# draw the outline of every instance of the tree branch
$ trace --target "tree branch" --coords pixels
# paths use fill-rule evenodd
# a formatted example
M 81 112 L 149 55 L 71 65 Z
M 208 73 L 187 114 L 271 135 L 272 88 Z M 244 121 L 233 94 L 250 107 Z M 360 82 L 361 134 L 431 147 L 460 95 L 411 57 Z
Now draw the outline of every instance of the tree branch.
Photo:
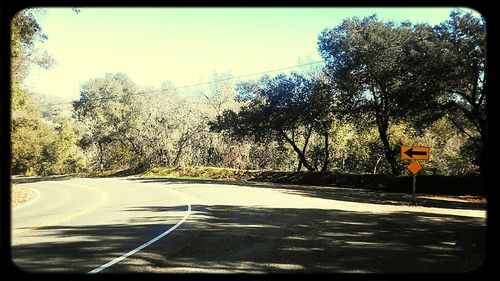
M 302 153 L 300 149 L 295 143 L 292 139 L 289 138 L 285 132 L 281 131 L 279 132 L 292 147 L 293 149 L 297 154 L 300 160 L 309 171 L 314 171 L 314 168 L 307 162 L 305 157 Z

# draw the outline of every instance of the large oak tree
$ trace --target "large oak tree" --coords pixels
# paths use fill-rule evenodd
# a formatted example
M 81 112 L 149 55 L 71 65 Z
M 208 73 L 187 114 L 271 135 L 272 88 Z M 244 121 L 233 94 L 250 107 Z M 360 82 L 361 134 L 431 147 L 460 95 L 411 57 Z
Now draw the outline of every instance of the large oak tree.
M 432 81 L 425 81 L 424 77 L 420 71 L 423 67 L 421 63 L 426 54 L 427 49 L 418 47 L 413 43 L 418 42 L 425 44 L 433 38 L 432 33 L 426 32 L 430 27 L 423 25 L 414 27 L 409 23 L 396 24 L 392 22 L 382 22 L 375 15 L 361 20 L 357 18 L 344 20 L 342 24 L 337 27 L 322 31 L 318 39 L 319 52 L 326 62 L 325 72 L 330 78 L 334 89 L 333 93 L 340 109 L 355 120 L 362 112 L 370 112 L 375 121 L 386 159 L 390 165 L 393 174 L 399 174 L 401 171 L 396 158 L 399 146 L 390 142 L 389 130 L 392 123 L 402 120 L 406 120 L 418 127 L 422 127 L 439 116 L 439 112 L 435 111 L 437 98 L 436 89 Z
M 274 140 L 283 141 L 289 144 L 297 156 L 298 162 L 297 170 L 300 171 L 303 165 L 309 172 L 320 169 L 312 164 L 307 155 L 307 148 L 313 133 L 321 134 L 324 138 L 323 160 L 321 170 L 326 170 L 328 163 L 328 135 L 331 122 L 331 97 L 327 94 L 328 88 L 321 80 L 313 79 L 296 73 L 289 75 L 280 74 L 275 77 L 264 76 L 258 82 L 248 82 L 240 84 L 238 88 L 238 98 L 244 104 L 238 112 L 230 110 L 224 111 L 217 121 L 212 123 L 212 129 L 219 131 L 224 131 L 237 138 L 251 137 L 256 141 Z

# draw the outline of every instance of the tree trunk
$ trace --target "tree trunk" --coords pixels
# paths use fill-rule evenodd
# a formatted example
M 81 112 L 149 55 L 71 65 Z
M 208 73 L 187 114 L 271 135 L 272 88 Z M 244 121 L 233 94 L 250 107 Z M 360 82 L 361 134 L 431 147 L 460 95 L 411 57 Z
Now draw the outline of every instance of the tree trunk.
M 377 174 L 377 169 L 378 165 L 381 160 L 383 156 L 382 155 L 378 157 L 380 158 L 378 158 L 374 167 L 373 173 L 374 175 Z
M 135 159 L 131 160 L 136 163 L 128 163 L 129 168 L 133 166 L 136 166 L 132 168 L 140 168 L 150 163 L 145 162 L 143 149 L 134 142 L 133 138 L 127 136 L 127 134 L 121 130 L 117 130 L 119 134 L 122 138 L 118 141 L 126 147 L 130 147 L 133 153 L 134 151 L 135 155 Z M 126 142 L 123 140 L 126 140 L 130 146 L 128 146 Z
M 297 170 L 298 173 L 300 171 L 302 167 L 303 161 L 305 161 L 305 155 L 306 150 L 312 131 L 312 126 L 308 128 L 306 133 L 305 140 L 302 150 L 302 157 L 299 158 L 299 162 Z M 310 170 L 309 167 L 308 170 Z M 302 160 L 303 158 L 304 160 Z M 315 168 L 314 170 L 316 170 Z
M 179 164 L 180 158 L 182 154 L 182 151 L 184 147 L 187 142 L 187 139 L 181 139 L 178 145 L 178 147 L 175 158 L 174 159 L 174 163 L 173 161 L 174 166 L 178 166 Z
M 329 142 L 328 129 L 325 133 L 324 137 L 325 139 L 325 145 L 324 149 L 325 157 L 321 171 L 323 171 L 323 172 L 327 170 L 327 167 L 329 163 Z
M 298 155 L 298 161 L 299 159 L 297 170 L 297 172 L 301 172 L 300 171 L 302 167 L 302 157 L 301 159 L 300 155 Z
M 99 162 L 100 166 L 99 169 L 102 173 L 103 167 L 103 150 L 102 143 L 100 142 L 98 142 L 99 154 Z
M 389 142 L 387 133 L 388 129 L 388 121 L 381 117 L 379 113 L 377 112 L 376 111 L 377 124 L 380 140 L 382 141 L 384 152 L 384 154 L 387 160 L 391 167 L 391 171 L 393 175 L 398 175 L 400 174 L 395 156 L 390 147 L 390 143 Z
M 307 161 L 304 155 L 301 150 L 297 146 L 294 141 L 287 136 L 286 133 L 282 132 L 280 132 L 287 142 L 291 145 L 293 149 L 297 154 L 297 155 L 304 166 L 305 167 L 310 171 L 315 171 L 315 170 Z
M 379 130 L 380 137 L 383 144 L 385 156 L 391 167 L 391 171 L 393 175 L 398 175 L 400 174 L 395 156 L 392 152 L 389 142 L 387 134 L 387 131 L 385 131 Z

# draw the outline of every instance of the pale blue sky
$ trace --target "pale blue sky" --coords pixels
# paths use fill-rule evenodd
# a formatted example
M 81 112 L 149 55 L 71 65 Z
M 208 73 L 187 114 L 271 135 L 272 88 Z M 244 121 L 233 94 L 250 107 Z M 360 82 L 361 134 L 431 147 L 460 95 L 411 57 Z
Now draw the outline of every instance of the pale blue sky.
M 40 24 L 48 40 L 40 45 L 54 57 L 57 63 L 51 70 L 33 71 L 26 83 L 32 90 L 43 94 L 60 96 L 70 100 L 79 98 L 79 85 L 91 78 L 103 77 L 106 72 L 123 72 L 128 74 L 136 84 L 159 88 L 163 81 L 170 81 L 177 87 L 211 80 L 214 72 L 223 73 L 228 72 L 235 76 L 257 73 L 321 59 L 317 51 L 317 35 L 325 28 L 335 27 L 345 18 L 366 16 L 376 13 L 380 19 L 398 21 L 409 20 L 414 23 L 425 22 L 434 25 L 447 19 L 452 8 L 326 8 L 82 8 L 80 13 L 76 14 L 69 8 L 47 8 L 45 14 L 39 17 Z

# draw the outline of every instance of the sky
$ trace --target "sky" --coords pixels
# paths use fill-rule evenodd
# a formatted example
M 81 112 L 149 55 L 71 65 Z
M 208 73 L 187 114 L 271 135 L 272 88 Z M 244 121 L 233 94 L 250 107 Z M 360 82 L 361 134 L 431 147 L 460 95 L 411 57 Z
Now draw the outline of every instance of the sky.
M 210 81 L 215 73 L 229 73 L 234 76 L 241 76 L 294 66 L 321 60 L 317 48 L 317 37 L 323 29 L 336 27 L 344 19 L 356 16 L 360 18 L 376 13 L 380 20 L 399 22 L 408 20 L 414 23 L 427 23 L 434 25 L 444 21 L 448 18 L 452 8 L 339 8 L 332 7 L 304 8 L 80 8 L 78 15 L 70 8 L 46 8 L 44 13 L 37 18 L 43 31 L 49 38 L 38 46 L 46 50 L 57 62 L 50 70 L 33 70 L 25 82 L 30 91 L 46 95 L 57 96 L 69 101 L 78 99 L 80 85 L 90 79 L 102 77 L 107 73 L 125 72 L 137 85 L 159 88 L 164 81 L 169 81 L 178 87 Z M 470 11 L 466 7 L 461 10 Z

